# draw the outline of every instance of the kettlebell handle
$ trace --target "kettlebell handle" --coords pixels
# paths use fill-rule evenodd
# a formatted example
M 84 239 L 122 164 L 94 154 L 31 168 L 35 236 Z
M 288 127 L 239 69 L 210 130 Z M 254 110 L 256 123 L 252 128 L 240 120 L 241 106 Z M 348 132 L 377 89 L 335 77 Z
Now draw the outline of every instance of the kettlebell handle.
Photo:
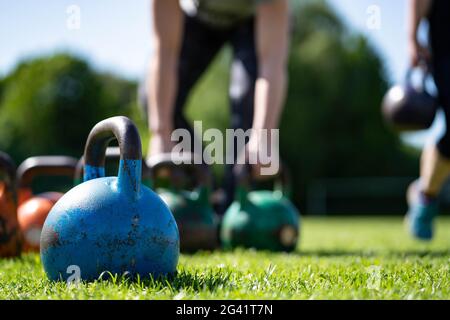
M 82 156 L 79 160 L 76 167 L 74 178 L 75 181 L 80 182 L 83 176 L 84 166 L 84 156 Z M 120 148 L 116 147 L 108 147 L 106 151 L 106 159 L 119 160 L 120 158 Z
M 141 142 L 138 130 L 134 123 L 128 118 L 123 116 L 119 116 L 106 119 L 95 125 L 88 136 L 85 148 L 84 156 L 84 181 L 104 177 L 105 175 L 105 161 L 106 151 L 111 141 L 117 140 L 120 151 L 120 161 L 118 177 L 119 187 L 125 192 L 138 196 L 140 192 L 142 169 L 142 157 Z
M 206 165 L 202 165 L 194 164 L 195 154 L 188 152 L 181 155 L 176 153 L 165 153 L 152 156 L 148 160 L 148 165 L 151 178 L 154 182 L 157 173 L 159 169 L 166 168 L 174 169 L 179 168 L 185 168 L 190 167 L 194 169 L 195 175 L 197 179 L 199 186 L 203 186 L 210 187 L 212 182 L 211 173 L 209 169 Z M 174 160 L 177 162 L 175 164 Z
M 14 163 L 14 162 L 9 155 L 1 151 L 0 152 L 0 181 L 5 181 L 7 187 L 10 187 L 15 185 L 16 177 L 16 167 Z
M 82 182 L 84 171 L 84 156 L 82 156 L 78 161 L 75 172 L 74 177 L 75 184 L 80 184 L 78 183 Z M 120 159 L 120 148 L 118 147 L 108 147 L 106 151 L 106 160 L 112 160 L 119 161 Z M 149 170 L 145 163 L 146 162 L 142 162 L 142 167 L 143 175 L 146 175 Z
M 427 79 L 431 76 L 431 66 L 427 61 L 423 60 L 422 59 L 419 67 L 422 71 L 421 80 L 421 86 L 419 89 L 423 91 L 426 91 L 426 83 Z M 416 68 L 410 67 L 407 71 L 406 73 L 405 80 L 408 85 L 408 86 L 412 86 L 412 82 L 413 72 L 414 72 Z
M 19 167 L 17 171 L 18 181 L 18 187 L 21 189 L 30 188 L 34 179 L 38 176 L 62 176 L 73 177 L 77 165 L 77 161 L 75 158 L 66 156 L 38 156 L 36 157 L 31 157 L 25 160 Z
M 237 164 L 233 170 L 236 178 L 238 188 L 237 189 L 238 197 L 242 200 L 250 190 L 252 181 L 251 169 L 252 169 L 250 164 Z M 273 176 L 269 177 L 267 180 L 275 179 L 274 183 L 275 185 L 274 189 L 279 192 L 286 197 L 290 197 L 291 193 L 291 187 L 290 174 L 288 169 L 286 165 L 281 162 L 278 172 Z

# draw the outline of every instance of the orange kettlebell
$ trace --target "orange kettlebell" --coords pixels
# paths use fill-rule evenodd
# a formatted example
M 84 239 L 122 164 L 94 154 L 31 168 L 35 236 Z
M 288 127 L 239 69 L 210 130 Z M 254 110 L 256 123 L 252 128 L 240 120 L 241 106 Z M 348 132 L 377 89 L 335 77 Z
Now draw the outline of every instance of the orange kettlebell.
M 7 154 L 0 152 L 0 258 L 20 256 L 22 244 L 22 238 L 17 217 L 17 202 L 15 188 L 16 172 L 15 165 L 12 160 Z
M 57 192 L 47 192 L 36 195 L 33 194 L 32 187 L 32 183 L 35 178 L 39 176 L 56 176 L 73 177 L 77 163 L 75 158 L 63 156 L 39 156 L 26 159 L 19 167 L 17 171 L 18 181 L 18 196 L 19 200 L 18 215 L 18 221 L 24 237 L 24 251 L 39 251 L 40 237 L 41 231 L 48 213 L 56 202 L 62 197 L 63 193 Z

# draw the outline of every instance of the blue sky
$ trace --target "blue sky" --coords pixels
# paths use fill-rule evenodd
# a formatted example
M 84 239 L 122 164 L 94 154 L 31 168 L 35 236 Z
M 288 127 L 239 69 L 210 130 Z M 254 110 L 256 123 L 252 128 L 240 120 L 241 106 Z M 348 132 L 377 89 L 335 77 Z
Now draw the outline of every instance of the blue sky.
M 143 77 L 151 48 L 149 12 L 149 0 L 135 0 L 131 1 L 117 0 L 48 0 L 42 1 L 28 0 L 12 1 L 0 0 L 0 75 L 4 75 L 12 69 L 20 59 L 39 54 L 63 50 L 73 51 L 86 57 L 99 69 L 111 71 L 135 79 Z M 400 81 L 407 66 L 406 51 L 406 5 L 408 0 L 329 0 L 345 20 L 348 26 L 354 30 L 366 34 L 384 58 L 392 81 Z M 70 5 L 78 5 L 81 10 L 81 28 L 73 30 L 66 27 L 69 15 L 66 11 Z M 380 29 L 371 29 L 367 27 L 367 22 L 370 17 L 367 11 L 372 4 L 380 7 Z M 419 134 L 407 140 L 420 145 L 428 135 Z M 442 121 L 438 121 L 437 126 L 431 130 L 432 135 L 438 134 L 442 129 Z
M 398 80 L 402 77 L 404 70 L 407 66 L 407 61 L 405 57 L 407 47 L 406 36 L 407 26 L 406 22 L 407 14 L 407 0 L 343 0 L 328 0 L 335 7 L 351 29 L 355 31 L 364 33 L 378 50 L 382 57 L 384 58 L 390 74 L 391 80 Z M 368 28 L 368 21 L 371 17 L 370 6 L 377 6 L 380 10 L 380 28 Z
M 31 55 L 63 49 L 75 51 L 84 54 L 99 68 L 111 70 L 132 78 L 141 76 L 151 48 L 151 43 L 149 35 L 150 29 L 149 0 L 135 0 L 131 1 L 117 0 L 46 0 L 42 1 L 28 0 L 12 1 L 0 0 L 0 74 L 6 73 L 17 63 L 18 59 Z M 386 58 L 394 79 L 399 78 L 405 67 L 404 53 L 406 49 L 404 16 L 406 0 L 330 0 L 351 27 L 368 35 Z M 74 3 L 81 8 L 81 29 L 71 30 L 65 26 L 69 15 L 65 10 Z M 381 10 L 381 30 L 371 30 L 365 25 L 369 15 L 365 12 L 370 5 L 378 5 Z
M 149 29 L 149 0 L 135 0 L 131 1 L 117 0 L 46 0 L 42 1 L 28 0 L 12 1 L 0 0 L 0 74 L 7 72 L 17 63 L 18 59 L 32 55 L 61 50 L 68 50 L 83 54 L 100 69 L 110 70 L 132 78 L 139 76 L 142 72 L 150 48 Z M 66 10 L 72 4 L 78 5 L 81 10 L 81 28 L 77 30 L 72 30 L 66 27 L 67 20 L 69 16 Z

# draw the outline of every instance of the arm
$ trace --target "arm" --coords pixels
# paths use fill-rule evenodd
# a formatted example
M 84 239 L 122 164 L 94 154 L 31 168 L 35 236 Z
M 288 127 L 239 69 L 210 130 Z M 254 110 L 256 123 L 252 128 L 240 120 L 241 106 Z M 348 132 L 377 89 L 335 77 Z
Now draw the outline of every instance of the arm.
M 258 62 L 258 77 L 256 81 L 253 127 L 255 133 L 261 129 L 277 129 L 285 98 L 287 82 L 287 73 L 286 68 L 289 46 L 289 11 L 288 0 L 275 0 L 259 6 L 256 16 L 256 42 Z M 260 137 L 253 134 L 250 138 L 248 149 L 249 153 L 257 153 Z M 261 166 L 256 165 L 254 172 L 257 177 Z
M 148 74 L 148 104 L 150 109 L 148 121 L 150 130 L 152 134 L 150 149 L 151 154 L 155 154 L 170 151 L 172 144 L 170 140 L 170 136 L 173 130 L 173 115 L 174 103 L 177 87 L 177 72 L 179 53 L 181 44 L 183 15 L 179 6 L 179 0 L 152 0 L 153 33 L 152 36 L 154 40 L 154 54 L 150 63 Z
M 419 43 L 417 36 L 418 30 L 420 26 L 422 19 L 426 17 L 430 9 L 433 0 L 410 0 L 409 5 L 409 25 L 408 29 L 410 57 L 412 66 L 417 66 L 419 63 L 422 57 L 426 59 L 430 57 L 429 51 Z

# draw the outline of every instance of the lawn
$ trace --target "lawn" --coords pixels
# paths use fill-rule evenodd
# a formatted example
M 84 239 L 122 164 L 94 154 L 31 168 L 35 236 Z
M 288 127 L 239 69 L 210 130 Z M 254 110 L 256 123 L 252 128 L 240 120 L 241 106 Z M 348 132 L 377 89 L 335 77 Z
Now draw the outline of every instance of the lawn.
M 297 252 L 290 254 L 277 254 L 244 250 L 232 252 L 198 253 L 194 255 L 181 255 L 178 275 L 170 279 L 134 281 L 124 278 L 115 278 L 105 281 L 68 286 L 64 283 L 52 283 L 47 280 L 40 264 L 39 255 L 30 254 L 16 260 L 0 260 L 0 299 L 450 299 L 450 218 L 441 218 L 438 222 L 436 239 L 428 245 L 411 240 L 405 232 L 401 218 L 308 218 L 303 221 L 301 241 Z

